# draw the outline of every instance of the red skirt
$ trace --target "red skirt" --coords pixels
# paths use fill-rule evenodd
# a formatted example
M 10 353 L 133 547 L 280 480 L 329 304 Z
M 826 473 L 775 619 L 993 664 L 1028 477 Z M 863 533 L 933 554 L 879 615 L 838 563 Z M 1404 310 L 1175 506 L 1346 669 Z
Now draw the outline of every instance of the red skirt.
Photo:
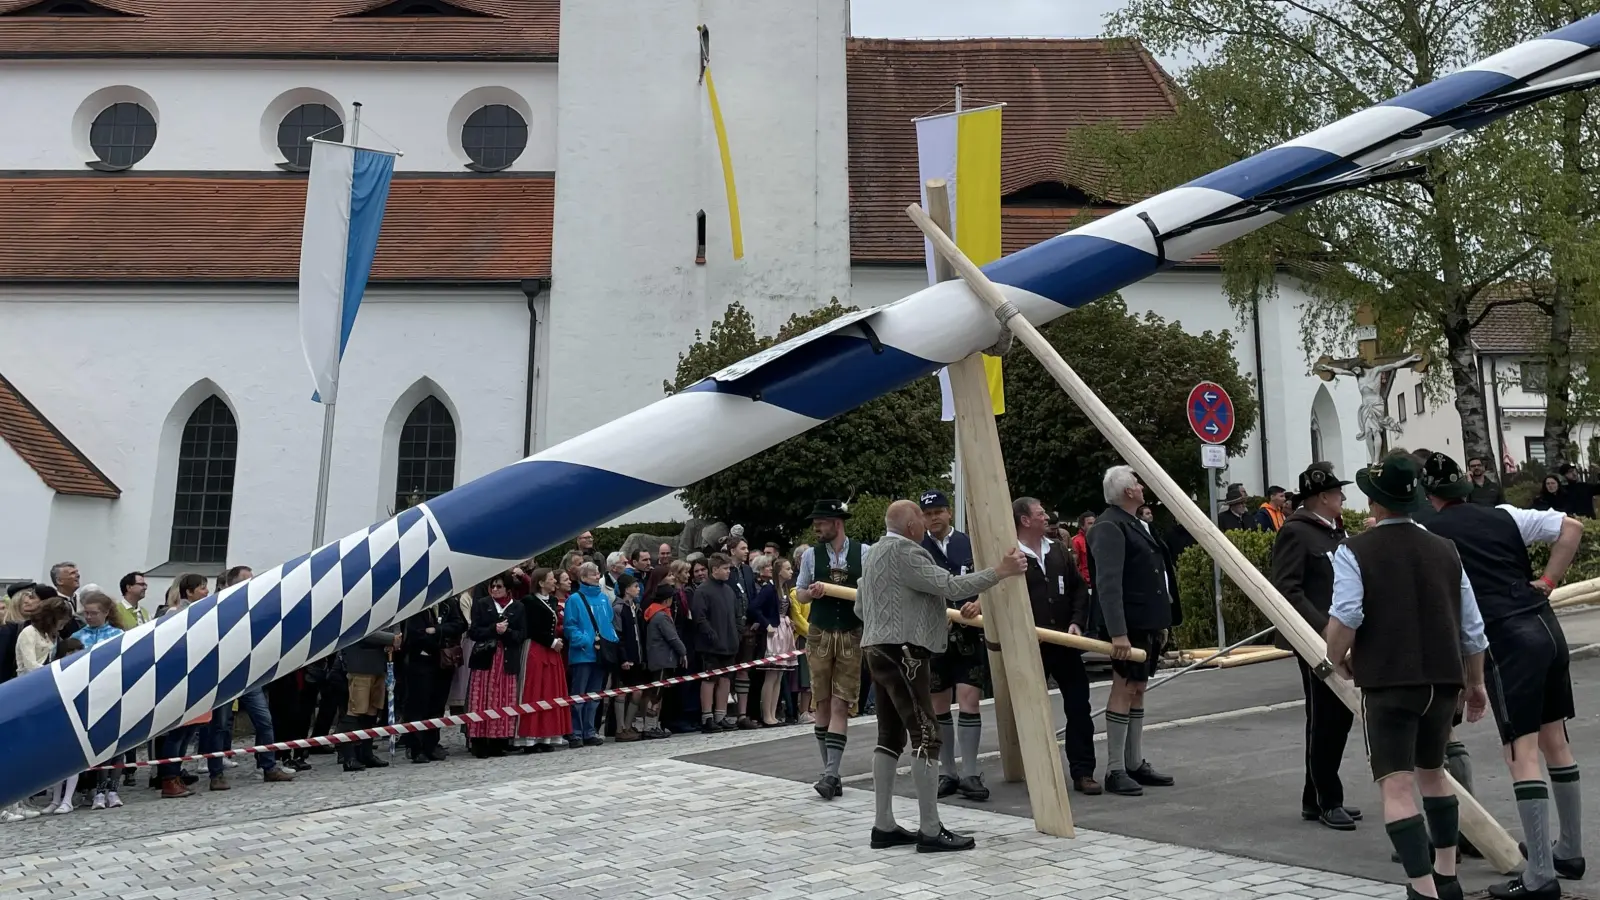
M 475 712 L 499 709 L 516 704 L 515 677 L 505 671 L 504 646 L 497 646 L 490 668 L 486 670 L 475 670 L 471 673 L 467 710 Z M 510 738 L 516 733 L 518 716 L 512 715 L 477 723 L 469 723 L 467 727 L 468 736 L 474 738 Z
M 568 694 L 566 670 L 561 653 L 530 641 L 525 661 L 521 702 L 526 703 L 563 697 Z M 565 736 L 571 729 L 571 713 L 569 709 L 558 707 L 520 716 L 517 732 L 519 738 L 549 738 Z

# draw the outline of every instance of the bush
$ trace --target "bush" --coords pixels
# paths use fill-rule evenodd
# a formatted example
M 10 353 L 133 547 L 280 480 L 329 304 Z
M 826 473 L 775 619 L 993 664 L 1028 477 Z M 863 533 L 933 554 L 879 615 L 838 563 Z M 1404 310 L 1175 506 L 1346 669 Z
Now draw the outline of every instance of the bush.
M 673 536 L 680 534 L 683 529 L 683 523 L 673 522 L 658 522 L 654 523 L 637 523 L 588 529 L 594 535 L 596 550 L 604 555 L 619 549 L 630 534 L 639 533 Z M 574 549 L 576 534 L 554 547 L 538 555 L 535 559 L 537 566 L 555 568 L 565 553 Z
M 1201 545 L 1194 545 L 1185 550 L 1178 559 L 1177 567 L 1184 622 L 1176 630 L 1177 645 L 1184 648 L 1218 647 L 1211 557 Z M 1236 641 L 1265 628 L 1272 623 L 1224 572 L 1222 593 L 1224 622 L 1229 642 Z M 1276 535 L 1268 531 L 1225 531 L 1229 540 L 1262 572 L 1270 572 L 1270 553 Z
M 1577 553 L 1564 579 L 1564 583 L 1570 584 L 1600 577 L 1600 530 L 1595 527 L 1594 520 L 1584 520 L 1586 528 Z M 1530 549 L 1530 557 L 1534 574 L 1539 575 L 1549 558 L 1549 546 L 1540 544 Z

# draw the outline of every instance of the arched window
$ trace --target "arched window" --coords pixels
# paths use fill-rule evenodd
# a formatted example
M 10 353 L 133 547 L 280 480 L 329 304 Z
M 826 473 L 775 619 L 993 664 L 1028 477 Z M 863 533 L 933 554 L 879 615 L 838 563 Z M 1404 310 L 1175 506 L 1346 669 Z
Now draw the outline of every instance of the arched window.
M 1310 433 L 1311 457 L 1313 461 L 1320 461 L 1324 460 L 1321 425 L 1317 414 L 1313 412 L 1310 422 Z
M 456 463 L 456 427 L 449 410 L 437 397 L 430 395 L 421 400 L 411 411 L 400 431 L 394 512 L 400 511 L 447 492 L 453 488 Z
M 226 560 L 238 440 L 237 423 L 232 413 L 219 397 L 212 395 L 203 401 L 188 418 L 181 433 L 169 561 L 191 563 L 222 563 Z

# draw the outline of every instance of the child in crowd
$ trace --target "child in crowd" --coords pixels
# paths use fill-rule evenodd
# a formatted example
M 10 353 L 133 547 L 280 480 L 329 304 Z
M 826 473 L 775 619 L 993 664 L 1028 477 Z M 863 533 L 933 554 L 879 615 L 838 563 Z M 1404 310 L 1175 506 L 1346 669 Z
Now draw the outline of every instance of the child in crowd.
M 123 634 L 123 630 L 113 621 L 116 608 L 116 602 L 99 590 L 91 590 L 80 600 L 85 626 L 74 633 L 73 638 L 81 642 L 85 650 Z M 97 781 L 91 808 L 97 810 L 122 807 L 122 801 L 116 791 L 117 770 L 108 768 L 92 773 Z

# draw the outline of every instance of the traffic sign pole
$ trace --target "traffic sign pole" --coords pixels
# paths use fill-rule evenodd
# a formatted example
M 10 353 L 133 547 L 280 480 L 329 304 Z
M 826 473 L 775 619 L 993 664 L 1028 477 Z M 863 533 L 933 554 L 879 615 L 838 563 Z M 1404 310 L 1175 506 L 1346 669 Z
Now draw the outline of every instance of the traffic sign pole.
M 1227 643 L 1223 612 L 1221 570 L 1217 560 L 1213 557 L 1214 602 L 1215 606 L 1217 631 L 1217 648 L 1227 647 Z M 1209 491 L 1209 508 L 1212 521 L 1217 521 L 1218 513 L 1217 480 L 1212 469 L 1205 469 Z
M 1216 522 L 1219 513 L 1216 478 L 1213 469 L 1225 468 L 1226 456 L 1220 445 L 1226 442 L 1233 433 L 1235 420 L 1233 402 L 1225 389 L 1213 382 L 1201 382 L 1192 389 L 1186 402 L 1186 414 L 1192 429 L 1202 442 L 1202 460 L 1208 483 L 1209 510 L 1212 522 Z M 1222 597 L 1221 566 L 1213 555 L 1213 588 L 1216 617 L 1218 648 L 1227 646 Z

